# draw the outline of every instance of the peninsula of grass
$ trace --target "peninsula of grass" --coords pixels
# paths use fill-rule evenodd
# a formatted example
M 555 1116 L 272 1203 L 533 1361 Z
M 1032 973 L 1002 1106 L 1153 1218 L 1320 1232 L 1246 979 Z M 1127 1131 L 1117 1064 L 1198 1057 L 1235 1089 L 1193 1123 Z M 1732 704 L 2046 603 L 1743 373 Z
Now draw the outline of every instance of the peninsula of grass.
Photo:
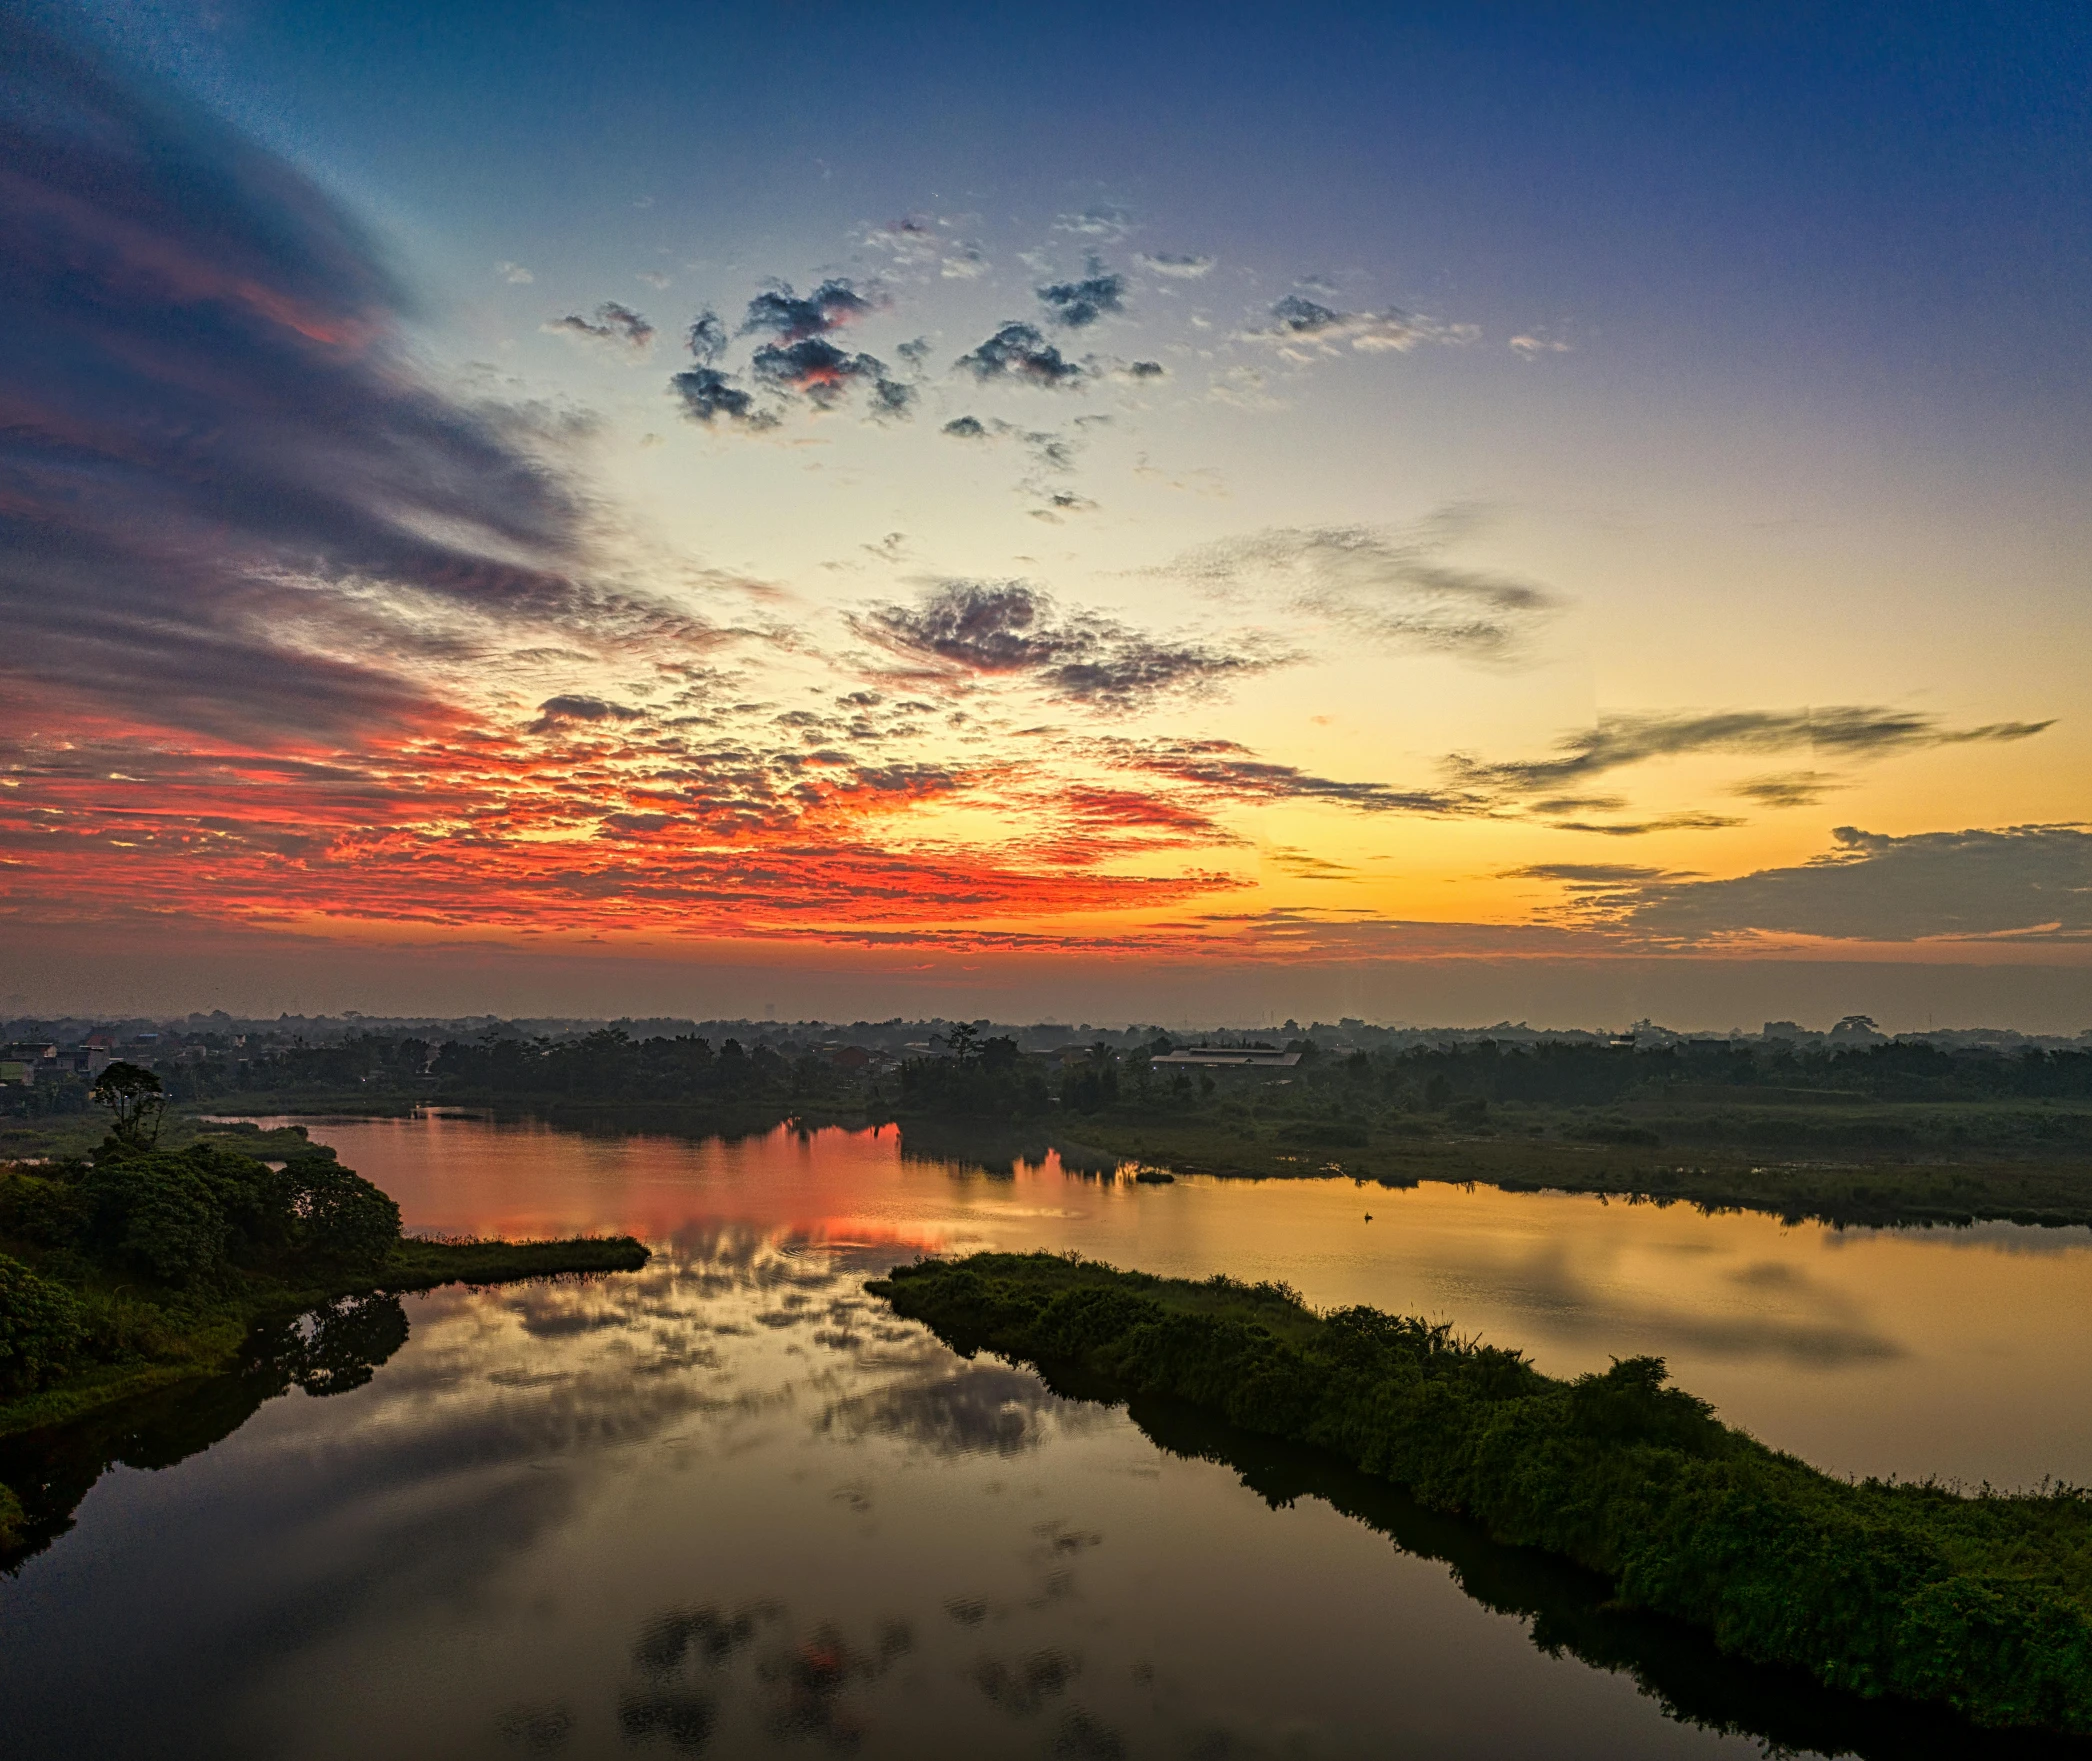
M 1282 1286 L 1170 1280 L 1062 1257 L 983 1254 L 902 1268 L 868 1288 L 963 1352 L 989 1349 L 1091 1393 L 1180 1400 L 1243 1429 L 1319 1448 L 1508 1543 L 1547 1550 L 1610 1578 L 1617 1602 L 1697 1626 L 1727 1654 L 1801 1670 L 1834 1689 L 1950 1705 L 1974 1724 L 2092 1735 L 2092 1500 L 2079 1490 L 1966 1495 L 1936 1485 L 1836 1480 L 1717 1421 L 1707 1404 L 1667 1384 L 1661 1359 L 1633 1358 L 1570 1382 L 1542 1376 L 1518 1352 L 1458 1339 L 1445 1327 L 1356 1307 L 1318 1315 Z

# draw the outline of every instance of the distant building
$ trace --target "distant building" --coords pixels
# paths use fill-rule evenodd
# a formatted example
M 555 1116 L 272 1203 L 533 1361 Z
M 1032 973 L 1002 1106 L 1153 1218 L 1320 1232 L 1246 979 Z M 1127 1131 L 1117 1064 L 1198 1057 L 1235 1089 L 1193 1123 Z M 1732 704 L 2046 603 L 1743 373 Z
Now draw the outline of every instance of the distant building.
M 41 1075 L 47 1079 L 61 1074 L 56 1045 L 40 1042 L 18 1042 L 0 1047 L 0 1084 L 29 1086 Z
M 1207 1068 L 1219 1067 L 1292 1068 L 1300 1062 L 1301 1053 L 1260 1047 L 1192 1047 L 1165 1053 L 1150 1060 L 1156 1066 Z

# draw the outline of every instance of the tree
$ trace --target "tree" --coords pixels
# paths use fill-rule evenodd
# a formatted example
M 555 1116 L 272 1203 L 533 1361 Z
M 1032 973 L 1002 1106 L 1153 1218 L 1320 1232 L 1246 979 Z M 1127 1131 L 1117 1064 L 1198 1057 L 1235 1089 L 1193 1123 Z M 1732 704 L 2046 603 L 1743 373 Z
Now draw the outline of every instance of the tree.
M 149 1149 L 157 1140 L 166 1099 L 160 1079 L 153 1071 L 121 1060 L 107 1065 L 90 1089 L 92 1098 L 112 1111 L 114 1135 L 123 1143 Z

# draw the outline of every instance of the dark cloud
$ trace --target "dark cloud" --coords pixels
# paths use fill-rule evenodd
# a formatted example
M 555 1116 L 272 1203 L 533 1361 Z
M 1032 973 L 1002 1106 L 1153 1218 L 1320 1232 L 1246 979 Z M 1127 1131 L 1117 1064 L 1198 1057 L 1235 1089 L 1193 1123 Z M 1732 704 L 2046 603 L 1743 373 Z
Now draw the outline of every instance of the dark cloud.
M 1533 812 L 1541 815 L 1558 817 L 1591 812 L 1615 812 L 1628 805 L 1624 797 L 1608 795 L 1585 796 L 1555 796 L 1534 801 L 1528 804 Z
M 1549 880 L 1577 886 L 1596 886 L 1613 887 L 1665 878 L 1666 870 L 1646 866 L 1625 864 L 1547 863 L 1526 865 L 1499 872 L 1498 878 Z
M 684 414 L 691 419 L 708 425 L 721 415 L 735 421 L 758 422 L 752 395 L 735 384 L 731 375 L 711 367 L 701 366 L 673 375 L 669 388 L 681 402 Z
M 532 733 L 543 733 L 561 726 L 579 723 L 621 722 L 642 719 L 643 711 L 588 696 L 576 695 L 560 695 L 539 704 L 540 715 L 528 728 Z
M 847 278 L 831 278 L 802 298 L 795 295 L 789 283 L 780 282 L 750 300 L 740 334 L 772 334 L 788 345 L 829 333 L 876 310 L 877 302 L 859 291 Z
M 911 412 L 917 397 L 916 389 L 909 384 L 881 376 L 875 379 L 871 391 L 871 413 L 874 417 L 888 419 L 906 417 Z
M 725 355 L 729 342 L 725 325 L 716 312 L 707 308 L 692 321 L 687 333 L 687 345 L 693 358 L 702 365 L 714 365 Z
M 420 380 L 399 338 L 405 296 L 356 222 L 308 179 L 171 93 L 143 85 L 73 44 L 39 31 L 16 9 L 0 15 L 0 385 L 9 413 L 0 447 L 0 607 L 9 635 L 0 670 L 20 684 L 126 715 L 254 737 L 326 738 L 435 713 L 411 666 L 424 653 L 460 658 L 459 615 L 576 623 L 652 616 L 583 583 L 586 504 L 495 415 L 450 401 Z
M 1158 379 L 1166 376 L 1167 370 L 1160 362 L 1147 360 L 1137 360 L 1128 364 L 1124 370 L 1127 376 L 1136 380 Z
M 1025 676 L 1055 698 L 1110 710 L 1128 710 L 1165 694 L 1200 690 L 1281 664 L 1281 656 L 1161 639 L 1092 612 L 1061 613 L 1050 597 L 1023 581 L 961 581 L 942 581 L 915 605 L 880 605 L 853 622 L 859 633 L 905 659 L 929 666 L 946 677 Z
M 1746 779 L 1731 787 L 1730 793 L 1768 808 L 1777 809 L 1815 805 L 1826 794 L 1846 786 L 1835 774 L 1807 770 L 1762 775 Z
M 1272 306 L 1271 315 L 1277 327 L 1288 333 L 1298 335 L 1315 335 L 1335 327 L 1342 322 L 1342 314 L 1298 295 L 1287 295 Z
M 822 408 L 832 407 L 858 383 L 865 383 L 872 392 L 875 414 L 905 416 L 914 396 L 912 388 L 888 378 L 885 364 L 869 353 L 849 354 L 821 337 L 810 337 L 792 343 L 767 345 L 757 350 L 751 362 L 752 375 L 760 382 L 779 391 L 799 394 Z
M 649 348 L 656 333 L 652 324 L 641 314 L 618 302 L 606 301 L 597 307 L 593 321 L 573 313 L 547 322 L 543 327 L 546 331 L 629 348 L 636 353 L 643 353 Z
M 1649 881 L 1621 901 L 1617 917 L 1626 927 L 1654 937 L 1689 941 L 1753 933 L 1787 933 L 1846 940 L 1903 942 L 1931 938 L 2005 937 L 2040 940 L 2082 940 L 2092 935 L 2092 830 L 2070 823 L 1893 836 L 1837 827 L 1834 850 L 1808 863 L 1723 880 Z
M 911 371 L 919 373 L 925 368 L 932 347 L 926 337 L 919 337 L 897 345 L 895 352 Z
M 1553 829 L 1617 837 L 1635 837 L 1670 831 L 1728 829 L 1746 823 L 1743 819 L 1696 811 L 1684 811 L 1633 822 L 1554 821 Z
M 1122 312 L 1126 284 L 1123 276 L 1105 271 L 1098 259 L 1091 257 L 1085 278 L 1041 286 L 1034 290 L 1053 322 L 1067 328 L 1085 328 L 1104 316 Z
M 942 432 L 948 436 L 961 439 L 985 439 L 990 431 L 977 417 L 966 415 L 954 419 L 943 425 Z
M 1222 597 L 1277 592 L 1296 610 L 1329 619 L 1358 636 L 1393 646 L 1452 654 L 1474 661 L 1502 663 L 1520 657 L 1539 623 L 1561 605 L 1558 596 L 1525 580 L 1455 565 L 1444 554 L 1464 526 L 1456 510 L 1408 531 L 1374 527 L 1277 528 L 1201 546 L 1154 572 L 1191 581 Z
M 1009 379 L 1053 389 L 1075 384 L 1087 377 L 1085 368 L 1064 358 L 1057 347 L 1047 344 L 1037 327 L 1016 321 L 1001 327 L 996 333 L 954 364 L 957 368 L 966 370 L 982 381 Z
M 1553 759 L 1487 764 L 1459 754 L 1448 761 L 1449 770 L 1464 783 L 1522 792 L 1552 789 L 1657 758 L 1706 753 L 1766 753 L 1805 749 L 1851 759 L 1873 759 L 1905 751 L 1968 743 L 2019 741 L 2044 731 L 2052 722 L 2002 722 L 1955 730 L 1929 714 L 1875 707 L 1847 706 L 1788 712 L 1749 711 L 1602 716 L 1595 727 L 1563 738 Z
M 1248 747 L 1226 740 L 1179 741 L 1137 746 L 1124 742 L 1111 749 L 1111 759 L 1124 768 L 1136 769 L 1194 787 L 1215 797 L 1254 802 L 1305 800 L 1322 802 L 1365 812 L 1392 812 L 1439 816 L 1478 813 L 1485 804 L 1475 796 L 1444 790 L 1404 790 L 1374 781 L 1344 781 L 1317 776 L 1294 767 L 1262 761 Z

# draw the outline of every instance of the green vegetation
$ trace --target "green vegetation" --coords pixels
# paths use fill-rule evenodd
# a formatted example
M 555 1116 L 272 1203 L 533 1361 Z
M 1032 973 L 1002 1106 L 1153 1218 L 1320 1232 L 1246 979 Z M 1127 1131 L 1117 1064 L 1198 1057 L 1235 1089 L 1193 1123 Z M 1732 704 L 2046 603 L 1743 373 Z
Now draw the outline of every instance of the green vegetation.
M 346 1319 L 365 1296 L 442 1284 L 637 1269 L 648 1250 L 628 1237 L 518 1243 L 404 1240 L 395 1202 L 296 1132 L 237 1131 L 175 1149 L 159 1147 L 159 1084 L 150 1072 L 113 1064 L 97 1086 L 116 1126 L 91 1159 L 0 1169 L 0 1437 L 58 1424 L 152 1389 L 228 1372 L 252 1358 L 260 1334 L 279 1336 L 264 1360 L 270 1374 L 339 1388 L 338 1363 L 314 1341 L 370 1338 Z M 0 1548 L 23 1520 L 19 1497 L 0 1487 Z M 313 1334 L 281 1337 L 285 1320 L 306 1310 L 322 1315 Z
M 760 1024 L 713 1040 L 693 1032 L 640 1038 L 614 1027 L 553 1039 L 491 1029 L 470 1040 L 361 1032 L 327 1044 L 245 1045 L 208 1033 L 159 1067 L 169 1102 L 161 1142 L 170 1148 L 229 1135 L 196 1119 L 204 1111 L 399 1113 L 432 1103 L 474 1106 L 585 1130 L 735 1136 L 800 1125 L 900 1122 L 908 1145 L 994 1162 L 1008 1141 L 1058 1148 L 1064 1162 L 1261 1178 L 1342 1175 L 1403 1187 L 1425 1179 L 1599 1193 L 1848 1224 L 1958 1224 L 1987 1218 L 2037 1224 L 2092 1224 L 2092 1049 L 1815 1037 L 1610 1044 L 1591 1036 L 1432 1041 L 1346 1024 L 1360 1044 L 1334 1044 L 1329 1029 L 1277 1041 L 1299 1057 L 1292 1067 L 1190 1067 L 1157 1062 L 1176 1043 L 1154 1029 L 1034 1054 L 982 1023 L 867 1029 L 881 1049 L 764 1040 Z M 0 1122 L 0 1146 L 61 1157 L 90 1151 L 87 1083 L 70 1079 L 0 1094 L 22 1117 Z
M 1570 1382 L 1541 1376 L 1519 1353 L 1455 1338 L 1447 1329 L 1358 1307 L 1317 1316 L 1283 1286 L 1168 1280 L 1059 1257 L 986 1255 L 903 1268 L 870 1288 L 965 1352 L 985 1348 L 1104 1383 L 1113 1393 L 1186 1402 L 1247 1430 L 1310 1445 L 1409 1490 L 1424 1507 L 1467 1516 L 1499 1540 L 1544 1549 L 1609 1578 L 1618 1603 L 1693 1624 L 1730 1655 L 1804 1671 L 1832 1688 L 1948 1704 L 1977 1724 L 2092 1734 L 2092 1501 L 2076 1490 L 1970 1497 L 1932 1485 L 1840 1482 L 1719 1423 L 1704 1402 L 1666 1384 L 1662 1360 L 1638 1357 Z

